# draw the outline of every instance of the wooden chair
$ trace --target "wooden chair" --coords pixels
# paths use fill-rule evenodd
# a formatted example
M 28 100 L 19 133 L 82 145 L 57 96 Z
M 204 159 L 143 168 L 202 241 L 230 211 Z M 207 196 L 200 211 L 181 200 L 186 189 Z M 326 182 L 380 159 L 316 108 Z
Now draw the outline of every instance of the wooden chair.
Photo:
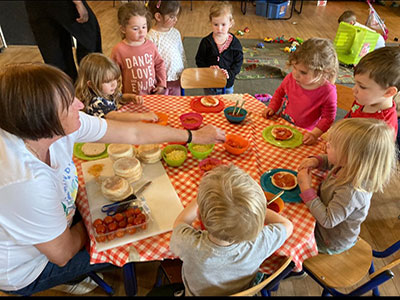
M 243 297 L 254 296 L 260 293 L 264 296 L 270 296 L 269 290 L 271 290 L 284 278 L 289 274 L 295 265 L 293 261 L 292 262 L 292 257 L 287 257 L 282 263 L 280 267 L 272 274 L 260 283 L 250 288 L 240 292 L 230 295 L 231 296 Z
M 181 95 L 184 96 L 185 94 L 185 89 L 213 88 L 223 88 L 223 93 L 225 93 L 225 88 L 227 81 L 226 77 L 223 71 L 219 69 L 209 68 L 185 68 L 182 73 L 180 78 L 181 90 Z
M 379 296 L 378 286 L 395 276 L 390 269 L 400 263 L 400 257 L 375 272 L 372 257 L 383 258 L 393 254 L 400 249 L 400 240 L 398 241 L 382 252 L 373 250 L 369 244 L 360 237 L 356 244 L 350 249 L 339 254 L 332 255 L 324 254 L 320 254 L 304 261 L 303 266 L 304 271 L 320 285 L 323 287 L 323 291 L 322 296 L 332 295 L 337 296 L 349 295 L 354 296 L 360 296 L 373 289 L 373 296 Z M 352 288 L 362 280 L 369 273 L 369 280 L 357 288 L 346 294 L 340 292 L 336 289 L 348 288 Z

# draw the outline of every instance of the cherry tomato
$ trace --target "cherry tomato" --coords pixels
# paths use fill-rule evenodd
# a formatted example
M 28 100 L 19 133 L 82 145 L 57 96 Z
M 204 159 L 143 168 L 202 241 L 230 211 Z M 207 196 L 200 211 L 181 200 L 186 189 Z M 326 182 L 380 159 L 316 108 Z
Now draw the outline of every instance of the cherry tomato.
M 142 212 L 140 208 L 138 208 L 138 207 L 134 209 L 135 216 L 136 215 L 137 215 L 141 213 Z
M 104 224 L 100 224 L 96 227 L 95 228 L 97 234 L 102 234 L 106 232 L 106 226 L 102 225 Z
M 119 238 L 124 236 L 125 234 L 125 230 L 118 230 L 118 232 L 117 230 L 115 234 L 117 238 L 118 236 Z
M 129 207 L 125 212 L 126 217 L 128 218 L 135 215 L 135 209 L 133 207 Z
M 110 241 L 114 239 L 115 238 L 115 234 L 113 231 L 112 233 L 108 233 L 107 235 L 107 239 Z
M 127 223 L 130 224 L 134 224 L 135 217 L 133 216 L 131 216 L 127 218 Z
M 111 231 L 115 231 L 118 227 L 118 223 L 114 222 L 113 222 L 109 224 L 108 225 L 108 230 Z
M 103 220 L 104 223 L 108 225 L 109 224 L 113 222 L 114 220 L 112 216 L 106 216 Z
M 147 224 L 143 224 L 142 226 L 141 224 L 141 227 L 143 230 L 147 228 Z
M 100 235 L 102 236 L 98 236 L 95 238 L 97 242 L 105 242 L 106 240 L 106 236 L 104 235 Z
M 127 226 L 127 222 L 124 220 L 123 220 L 119 222 L 118 225 L 119 228 L 125 228 Z
M 120 213 L 116 213 L 118 214 L 115 214 L 113 218 L 114 218 L 115 221 L 120 222 L 125 219 L 124 215 Z
M 101 224 L 103 224 L 103 223 L 102 219 L 99 218 L 97 219 L 93 222 L 93 226 L 96 227 Z
M 128 227 L 126 230 L 128 234 L 132 235 L 136 233 L 136 228 L 134 227 Z

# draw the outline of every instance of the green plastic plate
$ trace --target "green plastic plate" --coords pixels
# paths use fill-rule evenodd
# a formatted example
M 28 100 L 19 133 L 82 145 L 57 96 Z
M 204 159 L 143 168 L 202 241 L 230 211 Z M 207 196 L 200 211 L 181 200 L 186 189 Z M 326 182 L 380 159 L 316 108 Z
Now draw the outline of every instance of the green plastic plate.
M 107 149 L 109 144 L 105 144 L 106 146 L 106 150 L 102 153 L 100 155 L 94 156 L 87 156 L 83 153 L 81 149 L 82 147 L 85 143 L 75 143 L 74 145 L 73 154 L 78 158 L 85 160 L 95 160 L 104 158 L 108 157 Z
M 303 144 L 303 135 L 301 132 L 294 128 L 290 126 L 284 125 L 273 125 L 267 127 L 263 130 L 262 135 L 265 141 L 269 143 L 278 147 L 285 148 L 295 148 Z M 293 136 L 292 139 L 280 141 L 282 140 L 277 140 L 272 136 L 271 132 L 274 127 L 283 127 L 287 128 L 293 132 Z

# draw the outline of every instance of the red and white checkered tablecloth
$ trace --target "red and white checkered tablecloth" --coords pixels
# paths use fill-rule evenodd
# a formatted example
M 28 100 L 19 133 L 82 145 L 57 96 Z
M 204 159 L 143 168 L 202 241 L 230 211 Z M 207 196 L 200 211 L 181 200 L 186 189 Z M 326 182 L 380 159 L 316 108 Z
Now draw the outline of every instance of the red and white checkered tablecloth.
M 322 153 L 322 141 L 312 146 L 302 145 L 294 149 L 284 149 L 269 144 L 262 138 L 262 132 L 265 127 L 276 124 L 291 125 L 283 119 L 267 120 L 260 117 L 265 105 L 250 95 L 233 95 L 246 100 L 244 107 L 251 113 L 242 124 L 232 124 L 227 121 L 222 110 L 218 113 L 202 113 L 204 119 L 202 124 L 212 124 L 222 129 L 227 133 L 233 133 L 241 135 L 251 142 L 249 149 L 242 155 L 236 156 L 226 152 L 221 144 L 216 144 L 211 156 L 226 162 L 231 162 L 245 170 L 259 183 L 262 174 L 270 169 L 281 168 L 296 170 L 300 162 L 308 156 Z M 109 262 L 118 266 L 122 266 L 130 261 L 142 261 L 161 260 L 175 257 L 169 250 L 170 232 L 147 238 L 143 240 L 100 252 L 96 251 L 92 225 L 90 223 L 89 208 L 81 166 L 84 161 L 74 157 L 78 172 L 78 177 L 80 186 L 77 199 L 77 206 L 82 215 L 90 237 L 90 249 L 91 263 Z M 301 270 L 303 260 L 318 254 L 313 232 L 315 225 L 315 220 L 304 203 L 285 203 L 285 207 L 281 214 L 291 220 L 294 226 L 294 232 L 283 245 L 262 265 L 261 270 L 267 273 L 272 273 L 278 266 L 283 257 L 292 256 L 296 265 L 295 271 Z M 122 111 L 143 112 L 151 111 L 156 112 L 163 112 L 168 114 L 168 125 L 177 128 L 183 128 L 178 117 L 182 114 L 191 111 L 190 101 L 200 96 L 178 96 L 146 95 L 143 106 L 137 106 L 129 104 L 121 108 Z M 163 162 L 164 167 L 174 187 L 184 206 L 197 196 L 197 189 L 201 176 L 198 166 L 198 160 L 192 157 L 189 152 L 188 158 L 182 166 L 177 168 L 170 167 Z M 226 106 L 234 105 L 233 98 L 227 95 L 222 98 Z M 135 256 L 129 256 L 132 246 L 136 251 Z M 315 176 L 312 181 L 314 186 L 320 184 Z M 297 128 L 300 132 L 304 133 L 305 129 Z

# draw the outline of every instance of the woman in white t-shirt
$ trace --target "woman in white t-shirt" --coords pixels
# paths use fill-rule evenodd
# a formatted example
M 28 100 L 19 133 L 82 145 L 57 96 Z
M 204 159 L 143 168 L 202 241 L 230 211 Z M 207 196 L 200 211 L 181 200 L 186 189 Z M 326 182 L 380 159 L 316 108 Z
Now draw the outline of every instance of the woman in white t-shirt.
M 0 72 L 0 168 L 2 172 L 0 179 L 0 290 L 10 293 L 22 295 L 29 295 L 79 278 L 91 271 L 102 269 L 110 264 L 89 265 L 89 256 L 84 246 L 89 240 L 83 221 L 72 222 L 76 211 L 75 200 L 78 188 L 77 170 L 72 159 L 74 142 L 90 142 L 140 144 L 187 141 L 205 144 L 224 142 L 225 136 L 223 131 L 211 125 L 193 132 L 153 124 L 120 122 L 92 117 L 80 111 L 84 106 L 74 95 L 74 87 L 69 77 L 57 68 L 43 64 L 22 64 L 5 66 Z

